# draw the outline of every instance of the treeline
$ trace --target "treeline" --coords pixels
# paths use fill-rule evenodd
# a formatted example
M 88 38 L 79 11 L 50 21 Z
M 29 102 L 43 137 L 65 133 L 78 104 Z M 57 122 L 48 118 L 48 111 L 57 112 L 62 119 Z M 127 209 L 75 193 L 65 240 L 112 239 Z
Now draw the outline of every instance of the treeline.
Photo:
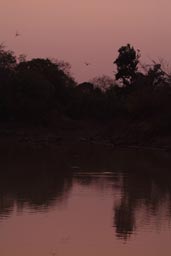
M 53 120 L 57 120 L 60 116 L 66 116 L 74 120 L 83 119 L 94 119 L 100 121 L 109 121 L 118 119 L 141 120 L 154 120 L 156 126 L 169 131 L 171 127 L 171 76 L 164 71 L 159 63 L 154 63 L 149 67 L 142 68 L 140 65 L 140 51 L 135 49 L 131 45 L 127 44 L 126 46 L 122 46 L 118 51 L 118 56 L 114 63 L 117 68 L 115 79 L 110 79 L 104 76 L 95 79 L 89 82 L 78 84 L 70 74 L 70 65 L 64 62 L 55 60 L 39 58 L 35 58 L 28 60 L 23 56 L 16 57 L 14 52 L 7 50 L 2 46 L 0 46 L 0 122 L 29 122 L 41 124 L 47 124 Z

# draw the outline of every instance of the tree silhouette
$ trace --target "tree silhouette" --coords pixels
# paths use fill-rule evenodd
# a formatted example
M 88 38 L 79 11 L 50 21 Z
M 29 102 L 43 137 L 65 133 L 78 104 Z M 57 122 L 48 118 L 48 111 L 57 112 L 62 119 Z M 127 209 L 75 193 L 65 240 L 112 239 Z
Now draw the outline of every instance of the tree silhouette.
M 104 92 L 105 91 L 112 86 L 116 84 L 115 83 L 114 79 L 113 79 L 110 77 L 106 75 L 102 75 L 102 76 L 97 77 L 99 76 L 93 78 L 90 82 L 93 83 L 93 84 L 95 88 L 99 88 L 100 90 Z
M 166 75 L 164 71 L 162 70 L 161 65 L 162 64 L 157 64 L 155 63 L 153 67 L 148 70 L 147 79 L 148 77 L 149 83 L 149 84 L 153 86 L 163 84 L 166 82 Z
M 17 73 L 13 81 L 12 92 L 11 112 L 14 111 L 14 115 L 18 117 L 23 120 L 31 120 L 38 119 L 42 120 L 42 118 L 44 118 L 45 113 L 51 109 L 52 99 L 53 99 L 54 91 L 55 90 L 53 84 L 36 72 L 27 70 L 28 71 L 24 71 L 21 73 Z
M 3 44 L 0 44 L 0 68 L 1 72 L 3 70 L 10 70 L 14 69 L 14 68 L 16 65 L 16 58 L 13 52 L 8 50 L 5 50 L 5 46 L 4 48 Z
M 136 73 L 138 69 L 137 64 L 138 66 L 140 56 L 140 52 L 139 50 L 135 51 L 134 47 L 133 47 L 129 44 L 125 45 L 127 46 L 123 46 L 118 50 L 119 54 L 118 58 L 113 63 L 117 65 L 117 72 L 115 76 L 116 80 L 122 79 L 123 85 L 127 86 L 131 85 L 134 80 L 136 76 Z

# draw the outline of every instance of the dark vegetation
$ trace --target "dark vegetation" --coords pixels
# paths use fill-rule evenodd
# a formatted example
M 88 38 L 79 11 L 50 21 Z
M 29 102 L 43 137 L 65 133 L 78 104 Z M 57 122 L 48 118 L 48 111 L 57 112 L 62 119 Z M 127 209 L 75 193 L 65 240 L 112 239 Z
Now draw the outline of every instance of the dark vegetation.
M 9 127 L 23 123 L 26 127 L 31 126 L 47 127 L 49 129 L 53 126 L 56 130 L 64 118 L 65 119 L 76 122 L 83 121 L 86 123 L 94 121 L 100 126 L 105 124 L 105 128 L 103 133 L 103 137 L 108 137 L 113 144 L 128 143 L 138 143 L 142 144 L 145 142 L 151 143 L 157 138 L 158 140 L 171 137 L 171 80 L 171 76 L 164 71 L 161 64 L 154 62 L 151 66 L 141 67 L 140 58 L 140 51 L 135 49 L 131 45 L 127 44 L 118 50 L 119 53 L 117 58 L 114 62 L 117 68 L 114 80 L 104 76 L 94 79 L 90 82 L 85 82 L 78 85 L 70 73 L 70 64 L 55 60 L 39 58 L 28 60 L 23 56 L 17 58 L 13 52 L 5 49 L 1 44 L 0 49 L 0 120 L 1 126 L 8 123 Z
M 137 217 L 142 208 L 147 210 L 147 214 L 156 216 L 161 215 L 162 203 L 166 204 L 167 214 L 171 217 L 170 155 L 164 154 L 164 158 L 160 164 L 158 156 L 153 159 L 147 151 L 148 158 L 155 161 L 147 165 L 145 159 L 140 159 L 138 155 L 131 157 L 129 152 L 115 152 L 110 157 L 110 150 L 105 151 L 96 145 L 88 144 L 76 149 L 72 144 L 68 145 L 71 137 L 74 139 L 79 137 L 83 142 L 88 135 L 90 143 L 96 136 L 97 142 L 106 140 L 114 145 L 149 145 L 171 147 L 171 76 L 164 71 L 161 64 L 154 62 L 151 66 L 141 67 L 140 58 L 140 51 L 135 49 L 128 44 L 120 48 L 118 56 L 114 63 L 118 69 L 113 80 L 105 76 L 98 77 L 90 81 L 78 85 L 70 73 L 70 64 L 55 60 L 39 58 L 28 60 L 23 56 L 17 58 L 14 53 L 0 46 L 0 144 L 4 150 L 0 150 L 2 173 L 1 171 L 0 188 L 1 199 L 0 206 L 0 219 L 9 216 L 15 205 L 20 212 L 26 205 L 33 209 L 46 211 L 49 207 L 66 200 L 73 185 L 73 172 L 81 170 L 100 170 L 103 174 L 108 170 L 128 170 L 130 175 L 123 175 L 121 199 L 115 207 L 113 215 L 113 224 L 117 237 L 127 240 L 137 227 Z M 16 148 L 15 139 L 11 140 L 9 133 L 17 137 L 18 129 L 20 133 L 19 141 L 32 142 L 44 145 L 44 135 L 48 143 L 60 144 L 63 138 L 51 134 L 57 133 L 61 126 L 67 142 L 67 147 L 62 145 L 55 150 L 49 147 L 45 148 L 37 155 L 37 148 L 32 147 L 24 151 L 22 147 Z M 94 178 L 88 175 L 78 179 L 81 184 L 89 185 Z M 118 172 L 118 177 L 109 176 L 109 180 L 115 179 L 113 185 L 121 186 Z M 33 131 L 36 138 L 32 139 L 25 131 Z M 79 130 L 80 121 L 84 125 L 83 135 Z M 45 134 L 40 134 L 44 128 Z M 5 145 L 1 138 L 5 138 Z

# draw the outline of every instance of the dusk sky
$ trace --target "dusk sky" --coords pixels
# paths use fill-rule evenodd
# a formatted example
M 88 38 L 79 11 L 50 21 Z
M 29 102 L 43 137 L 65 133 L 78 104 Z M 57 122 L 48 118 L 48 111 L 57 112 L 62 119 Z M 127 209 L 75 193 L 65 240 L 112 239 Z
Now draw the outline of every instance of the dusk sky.
M 139 48 L 143 57 L 141 61 L 148 61 L 151 59 L 163 58 L 171 63 L 171 32 L 170 28 L 171 22 L 171 17 L 170 13 L 171 7 L 171 2 L 168 0 L 146 0 L 142 1 L 134 0 L 72 0 L 15 0 L 11 1 L 5 0 L 1 0 L 0 17 L 0 26 L 1 36 L 0 41 L 4 43 L 8 49 L 15 51 L 18 54 L 26 54 L 28 58 L 37 57 L 51 57 L 61 59 L 70 62 L 72 68 L 72 72 L 77 81 L 81 82 L 104 74 L 113 76 L 114 65 L 112 64 L 117 55 L 117 51 L 119 47 L 128 43 L 132 44 L 135 48 Z M 22 35 L 15 38 L 16 30 Z M 85 62 L 92 63 L 86 67 Z

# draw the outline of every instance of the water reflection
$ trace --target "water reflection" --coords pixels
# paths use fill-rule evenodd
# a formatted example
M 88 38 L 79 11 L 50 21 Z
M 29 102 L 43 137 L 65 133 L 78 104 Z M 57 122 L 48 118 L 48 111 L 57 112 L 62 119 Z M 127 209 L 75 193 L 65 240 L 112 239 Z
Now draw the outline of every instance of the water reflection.
M 62 175 L 58 173 L 52 172 L 49 173 L 36 171 L 30 172 L 26 172 L 22 171 L 14 174 L 9 173 L 5 173 L 1 174 L 0 183 L 0 218 L 8 217 L 16 206 L 18 212 L 20 212 L 24 209 L 29 209 L 34 212 L 39 211 L 45 211 L 55 206 L 61 202 L 62 203 L 67 199 L 69 192 L 72 186 L 72 178 L 68 175 Z
M 81 173 L 77 174 L 77 180 L 81 185 L 88 186 L 96 186 L 96 188 L 104 189 L 104 187 L 112 187 L 114 196 L 113 197 L 115 201 L 114 206 L 113 222 L 113 226 L 115 230 L 116 236 L 121 239 L 127 240 L 133 233 L 147 225 L 147 229 L 150 222 L 152 218 L 153 225 L 153 229 L 156 221 L 156 226 L 162 226 L 162 221 L 167 220 L 168 224 L 171 220 L 171 176 L 167 173 L 162 174 L 157 172 L 155 173 L 138 173 L 134 172 L 130 173 L 116 172 L 118 173 Z M 116 203 L 115 197 L 119 189 L 120 193 L 120 198 Z M 150 230 L 152 227 L 150 224 Z
M 73 193 L 79 183 L 78 198 L 78 202 L 84 203 L 84 198 L 81 193 L 83 188 L 88 191 L 89 188 L 96 192 L 95 197 L 101 193 L 104 199 L 100 202 L 105 205 L 104 200 L 109 199 L 113 201 L 113 219 L 111 225 L 118 239 L 128 240 L 132 234 L 138 233 L 145 228 L 153 229 L 156 227 L 163 226 L 165 221 L 171 221 L 171 176 L 168 171 L 162 172 L 156 168 L 151 169 L 142 167 L 142 170 L 134 168 L 128 171 L 121 171 L 123 166 L 123 162 L 113 162 L 113 168 L 111 159 L 109 171 L 105 170 L 105 164 L 101 166 L 100 172 L 95 171 L 98 167 L 90 169 L 87 162 L 87 168 L 80 167 L 80 170 L 71 172 L 72 168 L 68 169 L 62 164 L 58 165 L 58 169 L 63 171 L 61 172 L 57 171 L 56 167 L 51 169 L 49 166 L 34 169 L 30 166 L 26 167 L 25 165 L 12 171 L 8 169 L 3 170 L 0 175 L 0 220 L 9 217 L 16 208 L 19 213 L 29 211 L 36 213 L 51 211 L 53 207 L 57 208 L 68 200 L 72 201 Z M 90 205 L 99 217 L 101 214 L 95 204 Z M 91 202 L 91 193 L 87 197 Z M 85 205 L 84 213 L 88 210 Z M 79 167 L 82 164 L 79 158 Z M 100 217 L 102 222 L 105 216 Z M 70 215 L 69 209 L 66 214 Z M 130 165 L 127 165 L 129 170 Z M 125 162 L 124 167 L 126 168 Z M 90 227 L 91 230 L 91 222 Z
M 167 173 L 137 173 L 133 172 L 135 173 L 130 173 L 123 176 L 122 195 L 119 203 L 115 206 L 114 211 L 114 225 L 116 228 L 116 233 L 119 238 L 127 239 L 131 234 L 135 232 L 139 225 L 143 223 L 149 224 L 150 218 L 156 219 L 157 225 L 163 220 L 162 214 L 166 215 L 164 218 L 168 220 L 168 223 L 171 219 L 171 188 L 170 184 L 171 180 L 171 176 Z M 141 212 L 142 216 L 139 216 Z

